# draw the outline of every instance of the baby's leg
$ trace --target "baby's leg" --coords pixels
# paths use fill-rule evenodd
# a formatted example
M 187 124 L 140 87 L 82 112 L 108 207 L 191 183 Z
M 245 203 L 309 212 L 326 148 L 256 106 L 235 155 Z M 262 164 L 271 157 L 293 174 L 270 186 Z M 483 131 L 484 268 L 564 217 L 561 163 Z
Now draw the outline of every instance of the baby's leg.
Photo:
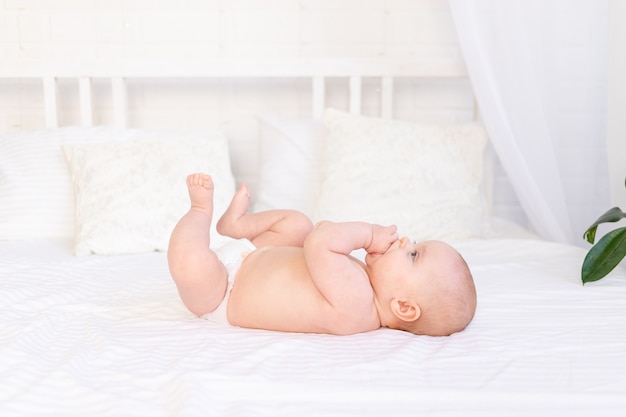
M 168 251 L 168 261 L 170 272 L 177 286 L 181 299 L 190 311 L 198 315 L 203 315 L 215 309 L 224 298 L 227 286 L 227 272 L 224 266 L 210 247 L 210 229 L 213 213 L 213 183 L 210 175 L 197 173 L 187 176 L 187 185 L 191 202 L 191 208 L 179 221 L 173 231 L 170 239 Z
M 243 184 L 234 196 L 228 208 L 216 225 L 217 231 L 223 235 L 235 238 L 245 238 L 249 240 L 258 248 L 265 246 L 302 246 L 305 239 L 313 227 L 311 221 L 303 214 L 294 210 L 272 210 L 256 213 L 247 213 L 250 201 L 250 194 L 247 185 Z

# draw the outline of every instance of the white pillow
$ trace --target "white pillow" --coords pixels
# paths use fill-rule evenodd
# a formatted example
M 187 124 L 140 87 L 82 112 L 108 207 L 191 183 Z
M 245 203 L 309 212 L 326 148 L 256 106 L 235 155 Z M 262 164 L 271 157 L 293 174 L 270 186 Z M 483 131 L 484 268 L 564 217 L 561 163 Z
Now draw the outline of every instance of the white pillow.
M 483 174 L 483 154 L 487 139 L 486 131 L 478 125 L 456 126 L 431 126 L 352 115 L 329 108 L 325 114 L 324 122 L 329 131 L 322 154 L 321 185 L 317 206 L 316 220 L 327 219 L 337 221 L 359 220 L 382 224 L 397 224 L 400 234 L 419 241 L 428 239 L 457 240 L 480 237 L 486 206 L 486 199 L 481 189 Z
M 215 206 L 214 215 L 218 218 L 226 208 L 235 190 L 235 182 L 230 169 L 227 138 L 220 134 L 141 139 L 94 144 L 75 144 L 63 146 L 72 180 L 76 202 L 75 239 L 75 255 L 100 254 L 125 254 L 167 249 L 170 234 L 175 224 L 188 209 L 190 204 L 184 178 L 190 173 L 200 171 L 212 174 L 215 185 Z M 220 244 L 221 239 L 213 226 L 211 231 L 214 245 Z
M 74 233 L 74 207 L 71 183 L 61 148 L 62 143 L 81 141 L 101 141 L 120 131 L 108 128 L 92 128 L 70 127 L 8 133 L 0 136 L 0 240 L 25 239 L 71 238 Z
M 260 124 L 260 139 L 259 184 L 256 193 L 255 211 L 259 211 L 271 209 L 296 209 L 312 217 L 315 212 L 315 204 L 319 183 L 319 155 L 325 133 L 324 127 L 321 121 L 309 119 L 285 119 L 265 116 L 259 118 Z

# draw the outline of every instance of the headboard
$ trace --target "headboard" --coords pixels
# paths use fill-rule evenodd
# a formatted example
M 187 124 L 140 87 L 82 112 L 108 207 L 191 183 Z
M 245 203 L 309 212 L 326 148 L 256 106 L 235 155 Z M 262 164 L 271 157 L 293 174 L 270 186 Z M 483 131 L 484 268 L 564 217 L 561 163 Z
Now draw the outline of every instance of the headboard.
M 78 83 L 82 126 L 93 125 L 92 79 L 106 79 L 110 81 L 115 126 L 128 126 L 126 82 L 131 79 L 199 79 L 268 78 L 302 78 L 311 80 L 312 118 L 320 118 L 326 105 L 325 98 L 325 84 L 329 77 L 349 79 L 349 111 L 354 114 L 361 113 L 361 87 L 363 77 L 379 78 L 381 118 L 393 118 L 394 79 L 401 77 L 420 78 L 467 78 L 465 70 L 436 68 L 426 65 L 422 61 L 355 59 L 224 59 L 196 61 L 173 61 L 153 60 L 87 63 L 83 62 L 30 62 L 0 67 L 0 78 L 32 78 L 41 79 L 44 93 L 46 127 L 58 127 L 57 96 L 57 79 L 73 79 Z

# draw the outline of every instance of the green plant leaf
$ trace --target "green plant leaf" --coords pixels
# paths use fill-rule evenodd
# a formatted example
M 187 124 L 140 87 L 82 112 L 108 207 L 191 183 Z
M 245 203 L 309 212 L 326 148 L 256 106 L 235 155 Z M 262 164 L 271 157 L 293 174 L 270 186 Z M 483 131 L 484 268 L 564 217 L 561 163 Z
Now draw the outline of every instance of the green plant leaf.
M 621 209 L 617 207 L 613 207 L 597 219 L 585 232 L 583 236 L 589 243 L 593 244 L 595 240 L 595 236 L 597 227 L 600 224 L 608 222 L 616 222 L 626 217 L 626 213 L 624 213 Z
M 581 276 L 583 284 L 589 282 L 596 281 L 604 277 L 617 266 L 626 255 L 626 227 L 622 227 L 614 230 L 608 233 L 601 238 L 596 245 L 589 250 L 583 262 Z

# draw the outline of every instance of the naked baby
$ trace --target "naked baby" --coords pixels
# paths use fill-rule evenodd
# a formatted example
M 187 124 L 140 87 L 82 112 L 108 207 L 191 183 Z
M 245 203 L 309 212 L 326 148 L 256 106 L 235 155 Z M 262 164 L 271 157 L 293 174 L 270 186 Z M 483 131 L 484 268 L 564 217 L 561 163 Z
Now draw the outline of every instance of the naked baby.
M 195 172 L 186 179 L 192 206 L 175 227 L 171 236 L 168 252 L 169 268 L 183 303 L 193 313 L 200 316 L 220 316 L 233 326 L 281 331 L 323 333 L 342 335 L 369 331 L 383 327 L 408 331 L 416 334 L 437 336 L 448 335 L 463 330 L 473 318 L 476 307 L 476 292 L 469 268 L 459 253 L 449 245 L 439 241 L 412 242 L 405 237 L 399 238 L 396 226 L 384 226 L 362 222 L 337 223 L 326 221 L 314 225 L 301 213 L 291 210 L 273 210 L 248 214 L 250 195 L 245 184 L 239 188 L 226 211 L 216 224 L 217 232 L 237 240 L 227 244 L 228 248 L 214 250 L 210 248 L 210 227 L 213 220 L 213 182 L 209 175 Z M 352 250 L 363 249 L 367 252 L 363 262 L 351 256 Z

